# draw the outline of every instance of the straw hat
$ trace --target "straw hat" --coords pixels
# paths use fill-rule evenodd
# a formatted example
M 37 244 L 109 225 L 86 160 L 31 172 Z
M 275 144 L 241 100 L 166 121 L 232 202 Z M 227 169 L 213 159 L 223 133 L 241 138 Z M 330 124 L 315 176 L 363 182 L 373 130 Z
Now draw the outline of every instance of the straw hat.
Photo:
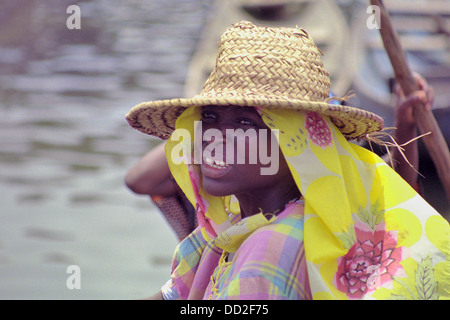
M 284 108 L 316 112 L 330 117 L 332 121 L 348 139 L 362 138 L 368 133 L 381 130 L 383 126 L 383 119 L 376 115 L 367 111 L 342 105 L 335 105 L 328 103 L 330 82 L 328 73 L 324 68 L 320 58 L 322 54 L 306 31 L 298 28 L 280 28 L 258 27 L 246 20 L 229 27 L 221 37 L 215 68 L 206 81 L 200 94 L 190 99 L 178 99 L 144 102 L 131 109 L 126 118 L 131 126 L 147 134 L 167 139 L 175 128 L 175 121 L 187 107 L 212 105 L 223 106 L 256 106 L 266 108 Z

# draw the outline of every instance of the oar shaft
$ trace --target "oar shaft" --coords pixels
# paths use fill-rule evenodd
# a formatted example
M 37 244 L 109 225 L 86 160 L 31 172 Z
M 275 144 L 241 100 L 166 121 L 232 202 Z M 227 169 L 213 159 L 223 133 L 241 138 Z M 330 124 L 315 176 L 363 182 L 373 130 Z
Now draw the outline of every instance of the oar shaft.
M 435 165 L 439 177 L 443 185 L 447 195 L 447 199 L 450 199 L 450 153 L 448 147 L 435 118 L 431 110 L 426 110 L 422 103 L 418 103 L 414 108 L 414 113 L 418 129 L 421 134 L 432 132 L 423 138 L 424 143 Z M 391 23 L 389 14 L 381 0 L 370 0 L 371 4 L 379 7 L 380 11 L 380 33 L 387 53 L 392 65 L 396 79 L 400 85 L 405 95 L 409 95 L 418 89 L 417 85 L 408 64 L 405 52 L 403 49 L 398 36 Z

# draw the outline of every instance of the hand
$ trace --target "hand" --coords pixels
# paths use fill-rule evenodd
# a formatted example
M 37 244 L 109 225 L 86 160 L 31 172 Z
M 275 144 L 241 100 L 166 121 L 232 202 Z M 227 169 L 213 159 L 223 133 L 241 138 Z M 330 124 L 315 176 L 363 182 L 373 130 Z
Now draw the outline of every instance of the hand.
M 414 188 L 418 190 L 417 170 L 419 166 L 419 159 L 417 141 L 412 141 L 417 135 L 416 121 L 414 117 L 413 106 L 419 103 L 423 103 L 425 110 L 431 110 L 434 102 L 434 93 L 433 89 L 426 81 L 423 77 L 416 73 L 413 76 L 416 81 L 419 89 L 406 97 L 398 84 L 395 85 L 394 90 L 397 100 L 395 115 L 395 124 L 396 128 L 395 138 L 398 144 L 404 145 L 403 153 L 399 152 L 399 149 L 394 149 L 394 158 L 396 162 L 395 168 L 398 174 Z
M 427 111 L 432 109 L 434 101 L 434 91 L 432 87 L 427 84 L 426 80 L 420 75 L 414 72 L 414 77 L 418 85 L 418 90 L 409 95 L 405 98 L 403 91 L 398 83 L 395 84 L 394 91 L 396 95 L 397 100 L 396 107 L 396 126 L 398 127 L 402 126 L 411 127 L 415 127 L 416 123 L 414 118 L 413 107 L 416 104 L 421 102 L 424 106 Z

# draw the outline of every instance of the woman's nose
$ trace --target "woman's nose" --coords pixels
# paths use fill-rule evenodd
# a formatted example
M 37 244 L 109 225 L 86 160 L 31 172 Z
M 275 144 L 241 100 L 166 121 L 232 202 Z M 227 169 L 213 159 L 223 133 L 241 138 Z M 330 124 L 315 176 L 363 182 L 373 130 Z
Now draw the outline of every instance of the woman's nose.
M 226 138 L 227 134 L 230 134 L 230 131 L 234 131 L 236 129 L 234 125 L 230 122 L 221 122 L 217 127 L 217 129 L 221 132 L 224 139 Z

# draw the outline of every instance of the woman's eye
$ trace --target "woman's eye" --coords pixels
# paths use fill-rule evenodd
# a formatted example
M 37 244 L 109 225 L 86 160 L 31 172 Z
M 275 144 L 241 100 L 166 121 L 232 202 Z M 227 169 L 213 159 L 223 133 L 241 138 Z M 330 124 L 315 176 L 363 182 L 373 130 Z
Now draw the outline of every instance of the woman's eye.
M 214 120 L 217 118 L 215 113 L 208 111 L 204 111 L 201 113 L 201 117 L 203 121 Z
M 240 125 L 249 126 L 256 126 L 255 122 L 251 120 L 247 119 L 241 119 L 238 121 Z

